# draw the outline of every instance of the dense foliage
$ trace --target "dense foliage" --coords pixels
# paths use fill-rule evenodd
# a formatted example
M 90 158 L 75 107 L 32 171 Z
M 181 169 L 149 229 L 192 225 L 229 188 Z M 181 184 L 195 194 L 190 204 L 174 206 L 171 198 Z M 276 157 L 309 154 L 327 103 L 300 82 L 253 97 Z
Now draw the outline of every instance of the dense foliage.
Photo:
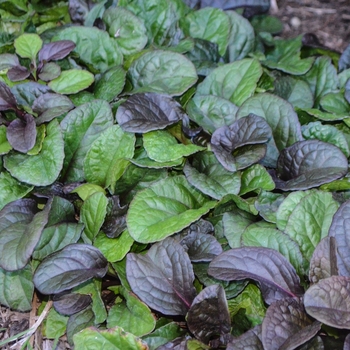
M 266 14 L 270 1 L 118 0 L 53 2 L 17 0 L 0 1 L 1 30 L 0 39 L 0 304 L 18 311 L 31 311 L 33 298 L 40 298 L 42 308 L 53 303 L 41 330 L 45 338 L 58 340 L 64 334 L 75 349 L 187 350 L 200 349 L 350 349 L 350 183 L 347 160 L 350 155 L 350 47 L 341 55 L 317 44 L 311 35 L 283 41 L 273 36 L 281 30 L 281 23 Z

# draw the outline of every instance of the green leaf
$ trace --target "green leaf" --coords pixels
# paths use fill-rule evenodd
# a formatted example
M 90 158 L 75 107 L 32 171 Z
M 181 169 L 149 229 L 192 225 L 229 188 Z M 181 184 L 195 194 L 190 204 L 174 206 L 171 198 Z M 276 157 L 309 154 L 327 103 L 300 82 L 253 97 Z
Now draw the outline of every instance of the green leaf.
M 228 17 L 225 12 L 217 8 L 211 7 L 208 7 L 192 12 L 188 14 L 183 22 L 183 29 L 186 35 L 196 38 L 207 40 L 217 44 L 219 52 L 222 57 L 226 51 L 228 39 L 230 28 L 230 22 Z
M 227 100 L 213 95 L 201 95 L 197 94 L 188 102 L 186 110 L 191 120 L 195 121 L 199 125 L 211 133 L 220 127 L 232 124 L 236 119 L 235 115 L 238 109 L 234 104 Z
M 148 155 L 148 157 L 158 162 L 167 162 L 174 161 L 180 158 L 188 156 L 199 151 L 205 150 L 205 148 L 192 144 L 184 145 L 186 144 L 179 144 L 176 139 L 176 138 L 166 131 L 160 130 L 156 130 L 158 131 L 153 131 L 143 134 L 143 144 L 146 151 Z M 163 151 L 166 149 L 166 152 Z
M 187 162 L 183 170 L 187 179 L 192 185 L 205 194 L 211 197 L 219 200 L 226 195 L 231 193 L 234 194 L 238 194 L 240 189 L 241 181 L 240 172 L 233 173 L 224 169 L 218 161 L 212 152 L 201 152 L 193 158 L 192 166 Z
M 252 191 L 263 190 L 270 191 L 275 188 L 275 184 L 271 177 L 265 168 L 259 164 L 254 164 L 247 169 L 242 172 L 241 182 L 241 186 L 240 195 L 243 195 L 247 193 Z
M 259 194 L 258 198 L 255 202 L 255 206 L 256 208 L 259 212 L 259 214 L 265 221 L 269 222 L 276 223 L 276 213 L 280 205 L 283 201 L 285 198 L 285 194 L 275 193 L 262 190 Z
M 332 198 L 332 194 L 320 191 L 312 191 L 311 193 L 301 199 L 290 215 L 287 222 L 284 232 L 297 242 L 304 257 L 309 261 L 315 248 L 322 238 L 327 236 L 332 220 L 333 216 L 340 205 Z
M 106 70 L 111 67 L 121 65 L 123 61 L 123 56 L 120 50 L 118 43 L 108 35 L 108 33 L 95 27 L 72 26 L 64 29 L 53 39 L 54 41 L 63 40 L 70 40 L 74 42 L 76 46 L 73 52 L 77 53 L 82 61 L 101 72 L 107 71 Z
M 296 242 L 292 240 L 289 236 L 275 228 L 276 226 L 267 222 L 261 221 L 260 222 L 254 223 L 248 226 L 245 230 L 242 235 L 242 246 L 251 246 L 271 248 L 281 253 L 295 268 L 299 275 L 303 275 L 303 258 L 301 253 L 299 247 Z
M 202 83 L 198 85 L 196 94 L 205 95 L 215 95 L 226 99 L 239 106 L 248 98 L 254 94 L 258 81 L 262 73 L 262 69 L 258 61 L 254 59 L 245 59 L 224 65 L 215 69 L 206 77 Z
M 146 29 L 142 20 L 126 9 L 121 7 L 110 7 L 104 12 L 103 16 L 103 20 L 106 24 L 110 36 L 114 37 L 119 45 L 121 52 L 125 55 L 131 55 L 136 53 L 140 51 L 144 48 L 147 43 L 148 39 Z
M 93 142 L 89 151 L 88 151 L 84 160 L 84 171 L 86 180 L 91 183 L 99 185 L 105 188 L 111 187 L 114 192 L 115 183 L 122 175 L 129 163 L 128 158 L 132 158 L 134 155 L 135 135 L 132 133 L 124 132 L 119 125 L 113 125 L 99 135 L 99 137 Z
M 134 241 L 126 229 L 121 235 L 115 238 L 110 238 L 105 235 L 102 231 L 96 237 L 94 242 L 94 246 L 98 248 L 109 262 L 114 262 L 122 260 L 126 255 L 129 251 Z
M 95 324 L 103 323 L 107 317 L 107 313 L 105 305 L 101 295 L 102 283 L 101 279 L 97 278 L 85 282 L 74 288 L 72 292 L 80 294 L 85 294 L 91 296 L 92 300 L 92 310 L 95 316 Z
M 236 12 L 234 11 L 227 11 L 225 12 L 228 16 L 230 21 L 230 30 L 227 47 L 226 56 L 229 62 L 233 62 L 244 58 L 254 49 L 255 41 L 255 37 L 254 30 L 252 26 L 248 20 Z
M 342 114 L 346 115 L 350 115 L 350 105 L 346 99 L 345 98 L 343 93 L 341 92 L 332 92 L 334 93 L 329 93 L 323 96 L 320 101 L 320 105 L 325 111 L 336 114 L 342 115 Z
M 118 326 L 122 327 L 126 332 L 130 332 L 136 336 L 142 336 L 151 333 L 155 326 L 155 318 L 152 314 L 148 306 L 142 302 L 132 293 L 126 290 L 123 286 L 118 287 L 109 287 L 116 294 L 122 296 L 124 300 L 117 300 L 109 311 L 107 321 L 107 327 L 112 328 Z
M 85 225 L 83 233 L 83 238 L 85 242 L 91 244 L 95 239 L 103 223 L 107 212 L 107 208 L 108 200 L 104 194 L 100 192 L 96 192 L 87 198 L 84 202 L 81 208 L 80 213 L 80 221 Z
M 75 188 L 72 192 L 73 193 L 77 193 L 82 200 L 86 200 L 88 197 L 97 192 L 102 192 L 100 193 L 106 194 L 106 191 L 101 187 L 100 186 L 88 183 L 85 183 Z
M 46 124 L 42 124 L 36 127 L 37 131 L 36 140 L 35 144 L 33 148 L 26 153 L 29 155 L 37 155 L 41 151 L 42 147 L 46 134 Z
M 312 66 L 315 58 L 311 58 L 300 59 L 300 51 L 302 44 L 302 36 L 298 36 L 297 38 L 286 40 L 282 40 L 284 39 L 274 41 L 275 47 L 271 52 L 266 55 L 266 60 L 262 63 L 271 69 L 276 69 L 294 75 L 302 75 L 308 72 Z
M 87 88 L 94 82 L 94 75 L 86 70 L 78 69 L 71 69 L 62 72 L 59 77 L 51 81 L 48 85 L 51 89 L 57 93 L 66 94 L 74 94 Z
M 76 348 L 82 350 L 96 349 L 113 350 L 124 350 L 128 349 L 137 350 L 145 350 L 147 345 L 141 341 L 142 340 L 129 333 L 125 332 L 122 327 L 116 327 L 111 329 L 105 330 L 100 330 L 94 327 L 90 327 L 74 335 L 73 340 Z
M 38 36 L 40 35 L 34 34 L 25 33 L 20 36 L 14 41 L 14 45 L 16 50 L 16 53 L 23 58 L 28 58 L 32 60 L 33 61 L 35 61 L 37 54 L 41 48 L 43 43 L 42 39 Z
M 78 333 L 88 327 L 94 325 L 94 323 L 95 317 L 91 307 L 90 306 L 77 313 L 70 316 L 67 323 L 67 338 L 68 341 L 72 346 L 73 342 L 73 336 L 77 333 Z
M 44 334 L 46 338 L 51 339 L 56 339 L 62 336 L 66 333 L 67 324 L 69 317 L 60 314 L 53 308 L 51 308 L 45 320 L 44 327 Z
M 349 146 L 347 142 L 346 138 L 342 132 L 335 127 L 331 125 L 324 125 L 320 122 L 313 122 L 306 125 L 302 126 L 302 133 L 305 139 L 318 139 L 318 140 L 330 143 L 336 146 L 349 158 L 350 153 Z
M 41 151 L 39 154 L 31 156 L 29 155 L 17 153 L 4 156 L 4 165 L 11 175 L 22 182 L 37 186 L 46 186 L 52 184 L 58 177 L 61 171 L 65 155 L 64 152 L 64 144 L 60 127 L 59 126 L 57 120 L 53 120 L 47 125 L 46 132 L 46 136 L 43 142 Z
M 67 182 L 80 181 L 84 179 L 83 163 L 84 159 L 92 144 L 100 135 L 103 131 L 109 129 L 113 124 L 113 117 L 111 109 L 108 103 L 102 100 L 94 100 L 94 101 L 84 104 L 69 112 L 61 122 L 61 127 L 64 139 L 65 155 L 62 176 Z
M 198 79 L 195 67 L 192 62 L 182 55 L 174 52 L 155 50 L 156 51 L 147 52 L 137 59 L 133 61 L 128 72 L 132 84 L 134 88 L 133 93 L 148 92 L 166 93 L 172 96 L 176 96 L 181 95 L 193 85 Z
M 130 205 L 127 217 L 127 223 L 130 235 L 138 242 L 147 243 L 159 241 L 174 233 L 179 231 L 188 226 L 193 222 L 197 220 L 215 206 L 216 202 L 207 200 L 205 196 L 191 186 L 183 176 L 175 176 L 177 177 L 167 178 L 152 185 L 144 191 L 138 193 Z
M 325 95 L 331 92 L 336 92 L 338 85 L 338 78 L 336 69 L 333 65 L 330 58 L 325 56 L 317 58 L 314 63 L 311 69 L 301 78 L 308 83 L 314 96 L 314 107 L 318 109 L 321 98 Z
M 1 195 L 0 200 L 0 210 L 8 203 L 24 197 L 27 194 L 33 189 L 33 186 L 30 186 L 20 183 L 7 172 L 3 170 L 0 174 L 0 191 Z
M 115 66 L 106 71 L 98 78 L 96 80 L 94 87 L 94 94 L 97 99 L 103 99 L 110 102 L 121 93 L 124 87 L 126 74 L 125 70 L 120 66 Z
M 0 268 L 0 303 L 5 306 L 17 311 L 24 312 L 31 310 L 32 306 L 32 301 L 34 290 L 34 285 L 32 281 L 32 269 L 29 264 L 20 270 L 11 272 L 4 270 Z
M 12 147 L 8 141 L 6 135 L 6 127 L 3 125 L 1 125 L 0 128 L 0 155 L 3 155 L 8 153 L 12 148 Z

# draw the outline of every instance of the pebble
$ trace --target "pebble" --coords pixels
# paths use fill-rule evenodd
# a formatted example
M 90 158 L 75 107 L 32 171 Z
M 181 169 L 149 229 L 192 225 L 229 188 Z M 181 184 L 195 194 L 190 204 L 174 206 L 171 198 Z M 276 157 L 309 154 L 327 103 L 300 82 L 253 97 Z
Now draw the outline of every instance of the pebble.
M 301 20 L 297 17 L 292 17 L 290 21 L 291 26 L 297 29 L 298 28 L 299 28 L 301 24 Z

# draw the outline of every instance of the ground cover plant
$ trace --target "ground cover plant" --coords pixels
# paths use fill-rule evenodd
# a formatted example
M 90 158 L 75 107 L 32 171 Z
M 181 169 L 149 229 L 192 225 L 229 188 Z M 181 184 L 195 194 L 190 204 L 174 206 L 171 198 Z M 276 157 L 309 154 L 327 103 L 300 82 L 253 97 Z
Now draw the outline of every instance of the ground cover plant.
M 40 1 L 0 1 L 3 30 L 0 42 L 0 304 L 22 313 L 33 309 L 41 316 L 33 327 L 10 338 L 0 340 L 0 347 L 21 345 L 24 349 L 41 348 L 29 338 L 37 331 L 52 342 L 53 349 L 63 337 L 74 349 L 177 349 L 350 349 L 350 307 L 350 179 L 348 171 L 350 147 L 350 45 L 341 55 L 310 42 L 310 36 L 284 40 L 275 37 L 282 23 L 267 15 L 270 1 L 199 1 L 165 0 L 73 1 L 50 4 Z

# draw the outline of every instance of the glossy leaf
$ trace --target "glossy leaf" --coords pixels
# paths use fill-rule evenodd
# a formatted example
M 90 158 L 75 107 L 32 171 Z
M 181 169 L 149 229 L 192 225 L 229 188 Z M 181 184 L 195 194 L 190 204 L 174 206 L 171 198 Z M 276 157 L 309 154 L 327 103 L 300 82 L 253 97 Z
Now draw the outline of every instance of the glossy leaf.
M 71 69 L 62 72 L 59 77 L 51 81 L 48 85 L 54 92 L 64 94 L 74 94 L 87 88 L 94 82 L 94 78 L 93 74 L 87 71 L 79 69 Z
M 265 319 L 262 324 L 262 342 L 265 348 L 273 350 L 284 349 L 294 349 L 314 337 L 321 327 L 321 323 L 317 322 L 313 323 L 304 310 L 302 303 L 295 299 L 285 299 L 283 300 L 279 300 L 271 304 L 266 313 Z M 291 345 L 291 338 L 294 340 Z M 294 346 L 291 348 L 290 345 Z
M 38 186 L 44 186 L 52 184 L 58 177 L 62 168 L 64 156 L 64 145 L 61 130 L 58 124 L 57 120 L 53 120 L 47 125 L 46 132 L 46 136 L 43 142 L 41 151 L 37 155 L 29 156 L 25 154 L 13 154 L 4 157 L 4 167 L 9 171 L 12 176 L 22 182 Z
M 35 202 L 28 200 L 18 200 L 7 205 L 0 211 L 0 225 L 2 224 L 2 228 L 0 227 L 0 267 L 8 271 L 15 271 L 24 268 L 27 264 L 39 240 L 43 230 L 47 223 L 52 201 L 48 201 L 43 211 L 35 213 Z M 25 205 L 24 210 L 22 211 L 28 211 L 24 216 L 20 214 L 22 209 L 17 206 Z M 16 214 L 17 210 L 20 212 Z
M 113 288 L 117 295 L 123 296 L 123 300 L 115 303 L 109 311 L 107 322 L 107 327 L 112 328 L 118 326 L 122 327 L 126 332 L 130 332 L 136 336 L 142 336 L 148 334 L 153 331 L 156 323 L 150 309 L 143 303 L 132 293 L 128 291 L 123 287 Z
M 127 216 L 127 223 L 130 235 L 138 242 L 147 243 L 159 241 L 172 234 L 180 231 L 197 220 L 215 206 L 215 202 L 207 200 L 205 196 L 191 186 L 183 176 L 177 176 L 159 181 L 148 188 L 144 191 L 138 193 L 131 202 Z
M 336 259 L 337 267 L 339 271 L 339 275 L 344 276 L 350 276 L 350 263 L 348 251 L 349 249 L 349 227 L 348 229 L 349 223 L 348 219 L 350 215 L 350 201 L 346 201 L 346 202 L 342 204 L 334 215 L 329 229 L 329 236 L 334 238 L 336 247 L 334 247 L 336 254 Z
M 256 247 L 245 247 L 228 250 L 212 260 L 209 267 L 208 274 L 216 278 L 226 280 L 233 280 L 252 279 L 258 282 L 265 300 L 269 305 L 274 301 L 288 297 L 293 297 L 300 296 L 302 292 L 297 274 L 292 266 L 281 254 L 272 249 Z
M 81 311 L 70 316 L 67 323 L 67 339 L 70 344 L 73 344 L 73 335 L 88 327 L 94 325 L 94 318 L 95 320 L 94 314 L 91 307 L 87 307 Z
M 61 122 L 61 127 L 63 135 L 65 150 L 65 156 L 62 176 L 68 181 L 78 181 L 84 179 L 83 163 L 86 155 L 92 144 L 100 135 L 100 133 L 112 126 L 113 122 L 113 117 L 110 107 L 106 101 L 100 100 L 95 100 L 95 101 L 84 104 L 69 112 Z
M 200 292 L 193 301 L 190 309 L 187 314 L 187 322 L 189 329 L 195 336 L 198 339 L 207 344 L 212 336 L 224 335 L 230 332 L 231 324 L 231 319 L 227 305 L 226 296 L 223 287 L 219 285 L 213 285 L 208 287 L 207 287 Z
M 75 47 L 76 46 L 74 42 L 70 40 L 60 40 L 62 41 L 53 42 L 45 44 L 43 46 L 39 52 L 38 59 L 39 57 L 39 61 L 45 61 L 47 62 L 53 60 L 58 60 L 62 59 L 68 55 Z
M 258 61 L 251 59 L 246 59 L 223 65 L 215 69 L 206 77 L 202 83 L 198 85 L 197 94 L 206 95 L 213 95 L 224 98 L 239 106 L 247 99 L 253 95 L 257 85 L 257 83 L 262 73 L 262 69 Z
M 9 69 L 7 73 L 7 77 L 13 82 L 16 82 L 24 80 L 30 76 L 30 72 L 26 67 L 19 65 L 17 66 L 15 66 Z
M 7 139 L 6 134 L 7 128 L 3 125 L 1 125 L 0 128 L 0 155 L 3 155 L 8 153 L 12 148 Z
M 107 271 L 107 262 L 98 249 L 89 245 L 81 244 L 71 244 L 61 250 L 50 255 L 42 261 L 35 272 L 33 280 L 35 286 L 41 293 L 46 294 L 60 293 L 65 290 L 70 289 L 94 277 L 102 278 Z M 75 259 L 78 253 L 79 259 Z
M 270 191 L 274 189 L 275 187 L 273 180 L 265 168 L 259 164 L 254 164 L 242 172 L 241 180 L 241 184 L 240 195 L 243 195 L 249 192 L 254 191 L 259 191 L 263 190 Z
M 121 177 L 129 163 L 128 158 L 132 158 L 134 155 L 135 136 L 128 132 L 124 132 L 119 125 L 113 125 L 99 134 L 99 136 L 92 144 L 84 160 L 84 170 L 85 178 L 91 183 L 99 185 L 104 188 L 111 187 L 113 191 L 116 182 Z
M 183 170 L 188 182 L 205 194 L 211 197 L 219 200 L 226 195 L 231 193 L 234 194 L 238 194 L 240 189 L 241 182 L 239 173 L 232 173 L 223 168 L 214 155 L 210 152 L 199 152 L 193 159 L 192 165 L 187 162 Z
M 331 277 L 324 279 L 313 285 L 306 291 L 304 298 L 304 304 L 306 312 L 315 319 L 329 326 L 342 329 L 350 329 L 349 323 L 350 317 L 349 307 L 350 303 L 349 285 L 350 281 L 349 277 L 337 276 L 331 276 Z
M 186 58 L 182 55 L 174 52 L 155 50 L 156 51 L 147 52 L 133 62 L 130 67 L 128 73 L 132 84 L 134 88 L 133 92 L 136 93 L 147 92 L 166 93 L 172 96 L 177 96 L 182 94 L 192 86 L 197 80 L 197 76 L 195 68 L 191 61 Z
M 34 147 L 36 139 L 37 133 L 35 120 L 33 116 L 29 114 L 25 114 L 24 119 L 16 119 L 11 122 L 7 128 L 7 138 L 10 144 L 14 150 L 25 153 Z
M 328 143 L 316 140 L 307 140 L 298 142 L 282 151 L 278 159 L 277 166 L 277 170 L 278 178 L 274 178 L 276 184 L 276 188 L 286 191 L 297 190 L 303 190 L 319 186 L 337 179 L 345 175 L 347 171 L 347 160 L 344 154 L 335 146 Z
M 73 293 L 68 293 L 70 294 L 55 295 L 53 299 L 53 305 L 56 311 L 60 313 L 61 315 L 65 315 L 69 316 L 78 312 L 84 309 L 91 304 L 92 300 L 90 296 L 88 295 Z
M 24 312 L 31 310 L 32 306 L 32 301 L 34 290 L 34 286 L 32 280 L 32 270 L 30 265 L 28 265 L 20 270 L 11 272 L 0 269 L 0 303 L 5 306 L 12 309 Z
M 148 39 L 145 26 L 142 20 L 126 9 L 121 7 L 110 7 L 104 12 L 103 17 L 103 21 L 106 23 L 108 32 L 109 32 L 110 36 L 115 38 L 118 44 L 123 55 L 131 55 L 142 50 L 147 43 Z
M 34 100 L 43 94 L 50 92 L 51 92 L 49 87 L 35 82 L 27 82 L 25 83 L 21 83 L 14 86 L 10 89 L 15 97 L 17 104 L 27 108 L 31 109 L 31 107 L 34 102 Z
M 82 61 L 98 70 L 98 71 L 103 72 L 112 67 L 121 64 L 123 60 L 123 57 L 117 42 L 109 36 L 107 32 L 102 31 L 95 27 L 72 26 L 64 29 L 54 38 L 55 41 L 62 40 L 72 40 L 76 45 L 73 52 L 77 53 Z
M 227 344 L 227 350 L 262 350 L 264 349 L 261 341 L 261 325 L 258 325 L 251 329 L 246 332 L 237 338 L 231 341 Z
M 145 255 L 130 253 L 127 257 L 127 278 L 133 292 L 144 302 L 150 307 L 167 315 L 185 315 L 190 307 L 196 294 L 193 284 L 194 276 L 191 263 L 187 254 L 182 246 L 169 237 L 162 241 L 153 245 Z
M 179 121 L 182 117 L 183 113 L 179 104 L 169 96 L 155 93 L 140 93 L 132 96 L 125 102 L 120 105 L 117 111 L 116 118 L 118 123 L 124 131 L 139 133 L 143 133 L 164 128 Z

